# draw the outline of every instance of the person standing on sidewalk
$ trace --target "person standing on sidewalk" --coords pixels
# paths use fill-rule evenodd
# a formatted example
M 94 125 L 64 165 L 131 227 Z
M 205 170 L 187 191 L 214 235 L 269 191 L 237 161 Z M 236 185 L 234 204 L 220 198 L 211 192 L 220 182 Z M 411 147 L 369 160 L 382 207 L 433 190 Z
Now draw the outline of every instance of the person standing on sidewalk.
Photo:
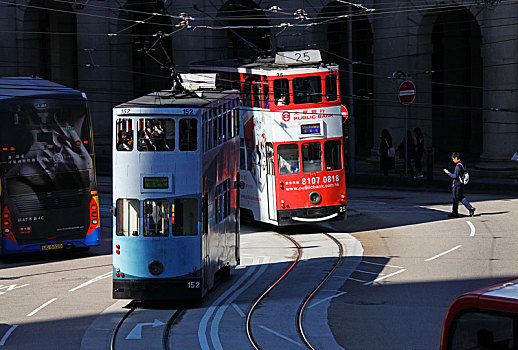
M 452 212 L 447 217 L 459 217 L 458 210 L 459 200 L 464 205 L 469 212 L 469 216 L 472 217 L 475 212 L 475 208 L 472 206 L 464 195 L 464 185 L 460 180 L 463 176 L 466 170 L 460 158 L 460 154 L 458 152 L 454 152 L 451 157 L 455 165 L 456 163 L 455 169 L 453 174 L 446 169 L 442 169 L 449 177 L 453 179 L 452 191 L 453 197 Z
M 414 156 L 416 173 L 416 177 L 418 178 L 422 178 L 424 177 L 422 173 L 422 159 L 426 149 L 425 147 L 424 136 L 421 129 L 419 127 L 415 127 L 417 128 L 414 128 L 414 141 L 415 151 Z
M 395 165 L 395 151 L 392 144 L 392 137 L 387 129 L 383 129 L 381 134 L 378 154 L 380 161 L 380 170 L 382 170 L 384 175 L 388 177 L 388 172 L 390 169 L 394 169 Z

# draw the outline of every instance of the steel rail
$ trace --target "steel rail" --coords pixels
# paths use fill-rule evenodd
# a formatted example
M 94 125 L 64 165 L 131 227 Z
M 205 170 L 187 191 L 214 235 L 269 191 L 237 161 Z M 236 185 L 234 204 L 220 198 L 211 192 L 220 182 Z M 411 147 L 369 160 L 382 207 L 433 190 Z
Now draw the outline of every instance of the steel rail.
M 297 254 L 292 264 L 277 281 L 270 286 L 255 302 L 250 309 L 247 315 L 246 322 L 246 329 L 248 338 L 252 345 L 256 350 L 260 349 L 258 345 L 253 336 L 251 328 L 251 318 L 254 312 L 259 304 L 274 287 L 277 286 L 280 281 L 285 278 L 285 277 L 294 267 L 299 261 L 302 255 L 303 249 L 299 243 L 291 237 L 286 235 L 282 234 L 282 236 L 289 240 L 294 244 L 297 249 Z
M 116 327 L 112 335 L 110 343 L 110 350 L 115 350 L 115 344 L 117 335 L 121 327 L 124 322 L 129 316 L 132 312 L 133 313 L 136 308 L 137 307 L 133 306 L 131 308 L 123 317 L 119 322 Z
M 304 341 L 304 342 L 310 349 L 315 350 L 315 349 L 311 344 L 308 339 L 304 331 L 303 326 L 303 313 L 306 306 L 312 297 L 329 278 L 334 272 L 337 268 L 341 261 L 343 256 L 343 245 L 334 237 L 327 233 L 324 233 L 324 235 L 331 239 L 338 246 L 339 250 L 339 255 L 335 263 L 332 268 L 321 281 L 306 298 L 299 308 L 297 316 L 297 326 L 299 333 Z
M 169 338 L 169 334 L 171 330 L 172 326 L 174 322 L 184 310 L 182 309 L 177 309 L 170 318 L 164 330 L 163 337 L 163 347 L 165 350 L 169 350 L 169 341 L 168 343 Z

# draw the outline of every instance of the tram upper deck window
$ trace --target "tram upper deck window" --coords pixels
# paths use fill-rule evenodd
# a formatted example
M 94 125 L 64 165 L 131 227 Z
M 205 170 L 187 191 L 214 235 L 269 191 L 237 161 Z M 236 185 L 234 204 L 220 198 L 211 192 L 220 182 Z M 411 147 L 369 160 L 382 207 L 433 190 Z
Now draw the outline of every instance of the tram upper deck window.
M 179 120 L 179 151 L 196 151 L 198 147 L 197 128 L 197 120 L 193 118 L 184 118 Z
M 321 148 L 321 144 L 317 142 L 310 143 L 306 143 L 302 144 L 301 148 L 302 152 L 302 162 L 303 172 L 306 173 L 317 172 L 321 172 L 322 170 Z
M 286 105 L 290 104 L 289 83 L 288 79 L 282 78 L 283 79 L 278 79 L 274 80 L 273 86 L 274 88 L 274 98 L 275 104 L 279 106 L 282 105 Z
M 252 84 L 249 82 L 244 82 L 242 85 L 242 89 L 243 93 L 242 96 L 242 100 L 245 106 L 253 107 L 252 106 Z
M 341 141 L 337 139 L 335 140 L 324 141 L 324 149 L 325 167 L 326 171 L 341 170 Z
M 325 76 L 325 85 L 326 97 L 327 101 L 335 101 L 338 99 L 337 88 L 337 76 L 334 74 L 330 75 Z
M 132 119 L 118 119 L 116 122 L 117 137 L 116 144 L 116 149 L 119 151 L 133 151 L 133 138 Z
M 311 76 L 309 77 L 301 77 L 293 79 L 293 89 L 294 103 L 296 104 L 313 103 L 322 102 L 322 87 L 321 80 L 320 76 Z
M 279 173 L 280 175 L 297 174 L 299 173 L 299 152 L 297 144 L 284 144 L 278 146 L 277 150 L 278 156 L 278 161 Z
M 158 119 L 146 118 L 139 120 L 139 125 L 137 137 L 137 147 L 139 151 L 174 151 L 175 136 L 174 121 L 171 119 Z
M 139 236 L 139 231 L 140 205 L 139 200 L 133 199 L 118 199 L 116 202 L 116 232 L 117 236 Z
M 145 200 L 143 208 L 143 214 L 144 236 L 169 236 L 169 202 L 165 201 L 156 200 Z
M 172 212 L 173 236 L 196 236 L 198 233 L 198 200 L 193 198 L 178 198 L 174 200 L 172 207 Z

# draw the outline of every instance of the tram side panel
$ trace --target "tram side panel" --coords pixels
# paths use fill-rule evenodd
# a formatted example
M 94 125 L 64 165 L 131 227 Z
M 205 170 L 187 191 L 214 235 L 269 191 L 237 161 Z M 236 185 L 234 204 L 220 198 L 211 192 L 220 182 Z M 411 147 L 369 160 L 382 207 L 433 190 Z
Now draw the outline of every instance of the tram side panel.
M 204 212 L 206 223 L 203 231 L 203 258 L 204 270 L 203 274 L 205 286 L 210 289 L 214 284 L 214 278 L 219 271 L 228 274 L 230 266 L 236 266 L 239 256 L 239 223 L 237 203 L 238 190 L 237 190 L 239 163 L 238 155 L 239 143 L 238 138 L 234 138 L 205 153 L 203 161 L 203 189 L 204 205 L 208 208 Z

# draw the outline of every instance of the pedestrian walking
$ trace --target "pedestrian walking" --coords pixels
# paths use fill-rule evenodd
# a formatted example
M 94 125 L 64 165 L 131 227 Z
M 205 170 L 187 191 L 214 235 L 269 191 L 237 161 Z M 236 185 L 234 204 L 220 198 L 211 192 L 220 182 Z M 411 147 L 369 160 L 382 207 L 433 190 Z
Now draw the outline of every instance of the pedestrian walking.
M 442 169 L 449 177 L 453 179 L 452 189 L 453 199 L 452 210 L 448 217 L 459 217 L 458 210 L 459 201 L 465 206 L 469 213 L 469 216 L 472 217 L 475 212 L 475 208 L 472 206 L 464 195 L 464 184 L 462 180 L 466 171 L 466 169 L 462 161 L 458 152 L 454 152 L 451 157 L 452 160 L 455 165 L 455 169 L 453 173 L 450 172 L 446 169 Z
M 414 157 L 415 149 L 412 134 L 410 130 L 407 130 L 407 134 L 403 139 L 396 150 L 401 158 L 403 158 L 407 169 L 410 176 L 414 177 L 415 173 L 412 165 L 412 161 Z M 407 149 L 405 153 L 405 141 Z M 404 168 L 403 171 L 404 174 Z
M 392 144 L 392 137 L 387 129 L 383 129 L 381 134 L 379 147 L 378 154 L 380 161 L 380 169 L 386 177 L 388 175 L 388 171 L 395 168 L 395 150 Z
M 426 149 L 424 142 L 424 136 L 421 129 L 417 126 L 414 130 L 414 161 L 416 173 L 416 178 L 423 178 L 424 176 L 422 173 L 422 159 Z

